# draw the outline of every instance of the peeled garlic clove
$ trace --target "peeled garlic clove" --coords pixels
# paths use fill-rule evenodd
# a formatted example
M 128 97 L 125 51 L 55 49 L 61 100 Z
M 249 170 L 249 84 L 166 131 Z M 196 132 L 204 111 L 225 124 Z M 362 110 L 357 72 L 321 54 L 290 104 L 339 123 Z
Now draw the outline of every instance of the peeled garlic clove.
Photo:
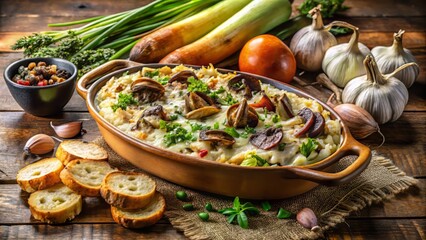
M 309 229 L 312 231 L 316 231 L 320 230 L 320 226 L 319 228 L 317 221 L 317 218 L 314 212 L 309 208 L 304 208 L 298 212 L 296 218 L 299 223 L 304 227 Z
M 85 131 L 82 129 L 83 125 L 83 122 L 81 121 L 72 121 L 74 122 L 70 122 L 55 126 L 54 124 L 53 126 L 53 122 L 50 122 L 51 127 L 52 127 L 57 135 L 62 138 L 72 138 Z
M 45 134 L 37 134 L 30 138 L 26 143 L 24 147 L 24 149 L 25 153 L 29 155 L 32 154 L 45 154 L 53 150 L 55 145 L 53 138 Z
M 375 58 L 380 71 L 385 74 L 392 72 L 400 66 L 404 64 L 412 62 L 417 62 L 411 51 L 403 47 L 402 40 L 403 35 L 405 31 L 400 29 L 399 32 L 394 34 L 394 40 L 392 46 L 387 47 L 381 46 L 374 47 L 371 52 Z M 403 82 L 406 87 L 408 88 L 414 83 L 417 78 L 419 74 L 419 66 L 413 66 L 402 70 L 393 76 Z

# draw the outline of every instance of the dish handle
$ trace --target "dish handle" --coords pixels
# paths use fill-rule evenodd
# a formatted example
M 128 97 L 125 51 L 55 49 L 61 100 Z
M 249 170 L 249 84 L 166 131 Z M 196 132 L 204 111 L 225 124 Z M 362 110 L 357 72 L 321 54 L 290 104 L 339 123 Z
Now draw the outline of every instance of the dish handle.
M 113 60 L 105 63 L 93 69 L 85 74 L 78 80 L 76 89 L 78 93 L 82 98 L 86 99 L 88 89 L 87 88 L 88 85 L 94 82 L 100 78 L 101 77 L 107 74 L 117 70 L 135 66 L 139 66 L 143 64 L 127 60 L 121 59 L 116 59 L 118 60 Z
M 372 154 L 370 149 L 366 146 L 362 144 L 355 140 L 351 140 L 349 144 L 345 144 L 338 155 L 336 156 L 337 160 L 336 162 L 341 160 L 343 157 L 351 155 L 357 155 L 357 158 L 348 166 L 344 169 L 338 172 L 334 173 L 330 173 L 312 169 L 301 167 L 293 167 L 288 169 L 290 172 L 290 176 L 294 176 L 294 178 L 306 180 L 318 183 L 325 185 L 337 185 L 351 180 L 357 176 L 367 167 L 370 162 Z

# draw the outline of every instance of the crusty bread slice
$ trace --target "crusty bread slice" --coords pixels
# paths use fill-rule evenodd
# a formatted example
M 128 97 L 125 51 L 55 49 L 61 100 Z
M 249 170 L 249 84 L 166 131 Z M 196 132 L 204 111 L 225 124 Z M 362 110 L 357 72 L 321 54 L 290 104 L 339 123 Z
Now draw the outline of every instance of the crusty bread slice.
M 62 181 L 59 176 L 63 168 L 62 162 L 56 158 L 47 158 L 28 165 L 18 171 L 17 176 L 17 181 L 20 187 L 25 191 L 29 193 L 48 188 Z
M 107 161 L 103 161 L 83 159 L 77 159 L 69 162 L 61 172 L 60 177 L 64 184 L 75 192 L 83 196 L 100 196 L 100 187 L 103 180 L 108 173 L 115 171 L 108 163 Z
M 101 195 L 105 200 L 108 204 L 124 209 L 138 209 L 147 206 L 153 197 L 155 193 L 156 189 L 156 182 L 148 176 L 141 173 L 116 171 L 108 174 L 104 179 L 102 183 L 100 191 Z
M 74 219 L 82 210 L 82 199 L 81 195 L 77 194 L 70 189 L 66 186 L 61 183 L 47 189 L 37 191 L 31 194 L 28 200 L 30 210 L 34 218 L 43 222 L 46 222 L 50 224 L 61 223 Z
M 161 219 L 166 209 L 166 203 L 164 198 L 160 192 L 156 192 L 153 198 L 149 204 L 145 207 L 140 209 L 130 210 L 126 210 L 111 206 L 111 213 L 113 218 L 115 222 L 127 228 L 140 228 L 149 226 L 154 224 Z
M 108 155 L 106 150 L 100 146 L 96 144 L 77 140 L 66 140 L 61 142 L 58 147 L 55 154 L 58 159 L 61 160 L 64 165 L 68 164 L 69 161 L 76 159 L 80 159 L 103 160 L 108 160 Z

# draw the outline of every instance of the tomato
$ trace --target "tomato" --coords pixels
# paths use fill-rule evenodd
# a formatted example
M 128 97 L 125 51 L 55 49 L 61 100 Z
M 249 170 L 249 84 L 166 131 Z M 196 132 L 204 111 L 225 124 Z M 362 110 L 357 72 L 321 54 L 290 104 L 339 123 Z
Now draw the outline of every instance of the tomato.
M 278 80 L 287 83 L 291 82 L 296 72 L 296 61 L 294 56 L 289 47 L 278 38 L 272 35 L 265 34 L 253 38 L 246 43 L 242 49 L 239 58 L 239 67 L 240 71 L 256 74 Z

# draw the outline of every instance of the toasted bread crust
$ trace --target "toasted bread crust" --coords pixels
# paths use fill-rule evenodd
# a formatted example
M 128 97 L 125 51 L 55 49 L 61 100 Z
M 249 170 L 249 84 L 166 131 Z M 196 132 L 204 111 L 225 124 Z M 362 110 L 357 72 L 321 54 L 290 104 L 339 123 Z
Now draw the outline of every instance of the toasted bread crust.
M 158 192 L 156 192 L 152 200 L 146 207 L 142 209 L 132 210 L 125 210 L 117 208 L 118 207 L 111 206 L 111 213 L 114 221 L 124 227 L 129 228 L 140 228 L 149 226 L 153 225 L 161 219 L 166 209 L 166 203 L 164 197 Z M 127 213 L 133 213 L 138 212 L 149 211 L 151 210 L 155 210 L 147 215 L 139 216 L 130 215 Z
M 116 171 L 108 174 L 104 179 L 101 186 L 100 191 L 101 195 L 105 200 L 109 204 L 119 208 L 126 209 L 138 209 L 147 206 L 155 194 L 156 188 L 156 183 L 151 178 L 146 175 L 141 173 Z M 138 177 L 142 177 L 148 187 L 146 193 L 133 195 L 127 194 L 123 191 L 119 191 L 113 188 L 114 181 L 113 178 L 120 177 L 131 177 L 133 176 Z M 129 181 L 125 182 L 122 182 L 119 184 L 126 188 L 125 184 L 130 185 Z
M 63 168 L 63 166 L 60 160 L 56 158 L 47 158 L 28 165 L 18 171 L 17 176 L 17 181 L 20 187 L 25 191 L 31 193 L 40 190 L 48 188 L 56 184 L 61 182 L 59 175 Z
M 64 140 L 58 147 L 56 151 L 55 156 L 65 165 L 72 160 L 77 159 L 103 160 L 108 160 L 108 154 L 105 149 L 93 143 L 90 143 L 77 140 Z
M 89 166 L 97 165 L 106 171 L 109 167 L 111 172 L 116 170 L 112 169 L 106 161 L 91 160 L 85 159 L 76 159 L 69 162 L 61 172 L 59 177 L 64 184 L 75 192 L 83 196 L 87 196 L 91 197 L 100 196 L 100 191 L 101 183 L 103 179 L 107 174 L 103 175 L 104 174 L 98 172 L 97 177 L 102 178 L 99 185 L 89 185 L 83 182 L 79 181 L 75 175 L 73 174 L 73 170 L 77 165 L 82 164 Z
M 28 200 L 29 207 L 32 215 L 35 219 L 51 224 L 64 223 L 65 221 L 74 219 L 82 210 L 82 197 L 74 192 L 70 189 L 61 183 L 47 189 L 37 191 L 31 194 Z M 60 204 L 56 204 L 56 201 L 62 201 Z

